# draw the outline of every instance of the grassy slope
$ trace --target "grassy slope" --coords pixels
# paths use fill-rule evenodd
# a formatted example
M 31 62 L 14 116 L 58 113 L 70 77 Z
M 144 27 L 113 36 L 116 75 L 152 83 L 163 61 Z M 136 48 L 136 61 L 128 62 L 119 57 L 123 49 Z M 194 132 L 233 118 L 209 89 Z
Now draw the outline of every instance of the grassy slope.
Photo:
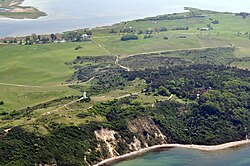
M 80 93 L 67 87 L 54 87 L 52 86 L 60 85 L 68 79 L 73 74 L 74 70 L 69 69 L 65 62 L 70 62 L 78 56 L 91 55 L 93 56 L 98 55 L 105 55 L 105 52 L 93 43 L 89 42 L 90 43 L 62 43 L 58 44 L 36 45 L 30 46 L 8 45 L 1 45 L 0 50 L 1 54 L 0 59 L 0 83 L 6 83 L 28 85 L 42 85 L 44 88 L 29 88 L 0 85 L 0 99 L 6 103 L 0 107 L 0 111 L 5 110 L 9 111 L 22 108 L 53 99 Z M 84 47 L 76 52 L 74 48 L 79 45 Z
M 242 19 L 242 17 L 235 16 L 232 14 L 223 14 L 210 14 L 203 18 L 193 18 L 177 20 L 170 20 L 156 21 L 156 23 L 149 21 L 145 21 L 141 22 L 131 21 L 127 22 L 126 27 L 133 27 L 136 31 L 142 30 L 146 30 L 150 29 L 154 30 L 156 28 L 165 27 L 171 29 L 177 26 L 180 27 L 189 27 L 189 31 L 170 31 L 157 33 L 153 35 L 155 37 L 148 39 L 143 39 L 144 35 L 140 35 L 140 40 L 136 41 L 125 41 L 127 42 L 120 41 L 120 35 L 112 35 L 103 30 L 101 30 L 111 36 L 108 37 L 95 39 L 99 42 L 114 54 L 123 55 L 127 55 L 145 52 L 150 51 L 169 50 L 182 49 L 192 48 L 211 47 L 217 47 L 233 45 L 235 47 L 240 47 L 239 52 L 236 56 L 242 56 L 246 57 L 250 55 L 249 45 L 250 47 L 249 35 L 244 33 L 249 32 L 250 21 L 250 17 L 245 18 L 247 19 Z M 197 28 L 207 27 L 207 24 L 211 24 L 215 30 L 200 32 Z M 220 24 L 214 26 L 208 18 L 212 18 L 215 20 L 219 20 Z M 181 39 L 175 38 L 182 35 L 187 36 L 187 39 Z M 167 41 L 162 39 L 165 36 L 170 37 Z M 114 26 L 113 28 L 117 29 L 118 32 L 121 28 Z M 100 30 L 98 30 L 94 33 L 100 34 Z M 238 32 L 242 34 L 238 35 Z M 244 52 L 244 55 L 241 53 Z
M 36 85 L 52 85 L 57 84 L 57 85 L 66 80 L 72 75 L 74 71 L 69 69 L 65 63 L 73 61 L 78 55 L 80 56 L 89 55 L 87 56 L 104 55 L 107 53 L 94 44 L 90 42 L 87 43 L 67 43 L 40 45 L 25 46 L 13 45 L 4 45 L 0 46 L 1 55 L 0 58 L 0 76 L 1 74 L 0 82 L 9 83 L 19 84 Z M 74 48 L 79 45 L 83 47 L 83 48 L 77 51 L 74 50 Z
M 65 107 L 61 107 L 61 105 L 71 102 L 71 100 L 65 100 L 50 107 L 33 111 L 30 117 L 25 116 L 14 120 L 3 121 L 3 123 L 0 123 L 0 127 L 15 126 L 23 126 L 28 129 L 32 130 L 32 125 L 34 124 L 41 127 L 46 126 L 50 123 L 56 122 L 56 123 L 68 125 L 76 125 L 88 123 L 91 121 L 104 121 L 105 119 L 99 116 L 89 116 L 85 118 L 79 119 L 76 115 L 83 112 L 88 112 L 87 110 L 95 104 L 110 101 L 116 98 L 124 97 L 130 94 L 135 92 L 139 93 L 141 89 L 145 88 L 146 86 L 144 82 L 138 79 L 137 79 L 123 89 L 112 90 L 109 92 L 104 94 L 100 94 L 95 96 L 91 96 L 91 102 L 87 103 L 74 103 L 67 106 L 67 110 Z M 9 107 L 20 106 L 20 101 L 30 104 L 28 100 L 26 102 L 21 98 L 25 98 L 27 99 L 31 97 L 33 98 L 32 102 L 35 102 L 35 99 L 40 100 L 44 97 L 50 93 L 56 94 L 50 91 L 50 88 L 46 88 L 49 92 L 42 94 L 33 89 L 24 91 L 23 93 L 20 93 L 20 89 L 18 87 L 14 93 L 13 91 L 12 98 L 18 103 L 10 103 Z M 166 99 L 166 97 L 157 97 L 141 95 L 140 102 L 150 106 L 156 99 L 159 101 Z M 60 88 L 57 88 L 58 92 L 57 91 L 59 97 L 64 92 L 62 91 L 67 91 L 64 86 L 64 89 Z M 72 90 L 67 92 L 68 94 L 77 93 L 77 92 Z M 44 130 L 46 131 L 46 129 L 41 130 L 38 131 L 44 133 Z M 17 96 L 19 100 L 16 99 L 14 95 Z M 57 89 L 51 89 L 55 91 Z M 45 114 L 49 112 L 51 114 Z

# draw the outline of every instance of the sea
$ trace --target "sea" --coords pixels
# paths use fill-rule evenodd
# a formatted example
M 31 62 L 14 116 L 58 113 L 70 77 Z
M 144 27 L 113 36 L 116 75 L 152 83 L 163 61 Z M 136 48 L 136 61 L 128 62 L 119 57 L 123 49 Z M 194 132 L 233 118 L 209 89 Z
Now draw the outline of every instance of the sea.
M 46 34 L 63 32 L 69 30 L 85 28 L 90 28 L 98 26 L 110 25 L 118 22 L 158 15 L 163 14 L 182 12 L 184 7 L 196 7 L 202 9 L 207 9 L 220 11 L 237 12 L 250 12 L 250 0 L 173 0 L 25 0 L 22 6 L 33 6 L 42 11 L 46 12 L 48 16 L 33 20 L 31 19 L 25 19 L 19 20 L 0 17 L 0 37 L 28 35 L 33 33 L 40 34 Z
M 170 149 L 165 151 L 159 152 L 150 153 L 140 157 L 126 161 L 121 162 L 115 165 L 116 166 L 250 166 L 250 145 L 245 145 L 247 146 L 243 146 L 235 148 L 231 148 L 223 150 L 212 152 L 204 152 L 197 150 L 186 149 L 176 148 Z

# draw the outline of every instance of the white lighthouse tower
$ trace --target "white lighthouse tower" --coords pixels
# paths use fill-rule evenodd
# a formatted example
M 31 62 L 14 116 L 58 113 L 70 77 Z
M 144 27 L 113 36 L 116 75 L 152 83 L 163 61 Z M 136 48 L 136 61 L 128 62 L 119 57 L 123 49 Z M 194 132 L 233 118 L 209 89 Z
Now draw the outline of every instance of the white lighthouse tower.
M 83 93 L 83 100 L 88 99 L 87 94 L 87 92 L 85 90 Z

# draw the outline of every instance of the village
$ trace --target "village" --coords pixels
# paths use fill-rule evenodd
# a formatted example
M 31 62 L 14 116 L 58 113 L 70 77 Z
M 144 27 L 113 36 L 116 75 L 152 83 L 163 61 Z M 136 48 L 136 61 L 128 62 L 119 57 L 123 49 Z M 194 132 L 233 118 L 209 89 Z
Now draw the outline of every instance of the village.
M 85 33 L 79 33 L 76 31 L 70 32 L 66 32 L 62 34 L 59 33 L 55 34 L 53 33 L 49 35 L 43 35 L 31 34 L 30 36 L 20 37 L 8 37 L 1 39 L 0 38 L 0 43 L 3 44 L 11 44 L 28 45 L 39 44 L 56 43 L 75 42 L 81 42 L 88 41 L 91 37 L 93 32 L 85 30 Z

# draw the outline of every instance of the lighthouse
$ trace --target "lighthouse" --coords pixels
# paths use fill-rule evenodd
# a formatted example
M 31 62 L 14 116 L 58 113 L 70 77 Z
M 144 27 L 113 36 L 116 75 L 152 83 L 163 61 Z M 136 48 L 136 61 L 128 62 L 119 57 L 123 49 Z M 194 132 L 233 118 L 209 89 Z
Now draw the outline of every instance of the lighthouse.
M 87 92 L 85 90 L 83 93 L 83 100 L 88 99 L 87 94 Z

